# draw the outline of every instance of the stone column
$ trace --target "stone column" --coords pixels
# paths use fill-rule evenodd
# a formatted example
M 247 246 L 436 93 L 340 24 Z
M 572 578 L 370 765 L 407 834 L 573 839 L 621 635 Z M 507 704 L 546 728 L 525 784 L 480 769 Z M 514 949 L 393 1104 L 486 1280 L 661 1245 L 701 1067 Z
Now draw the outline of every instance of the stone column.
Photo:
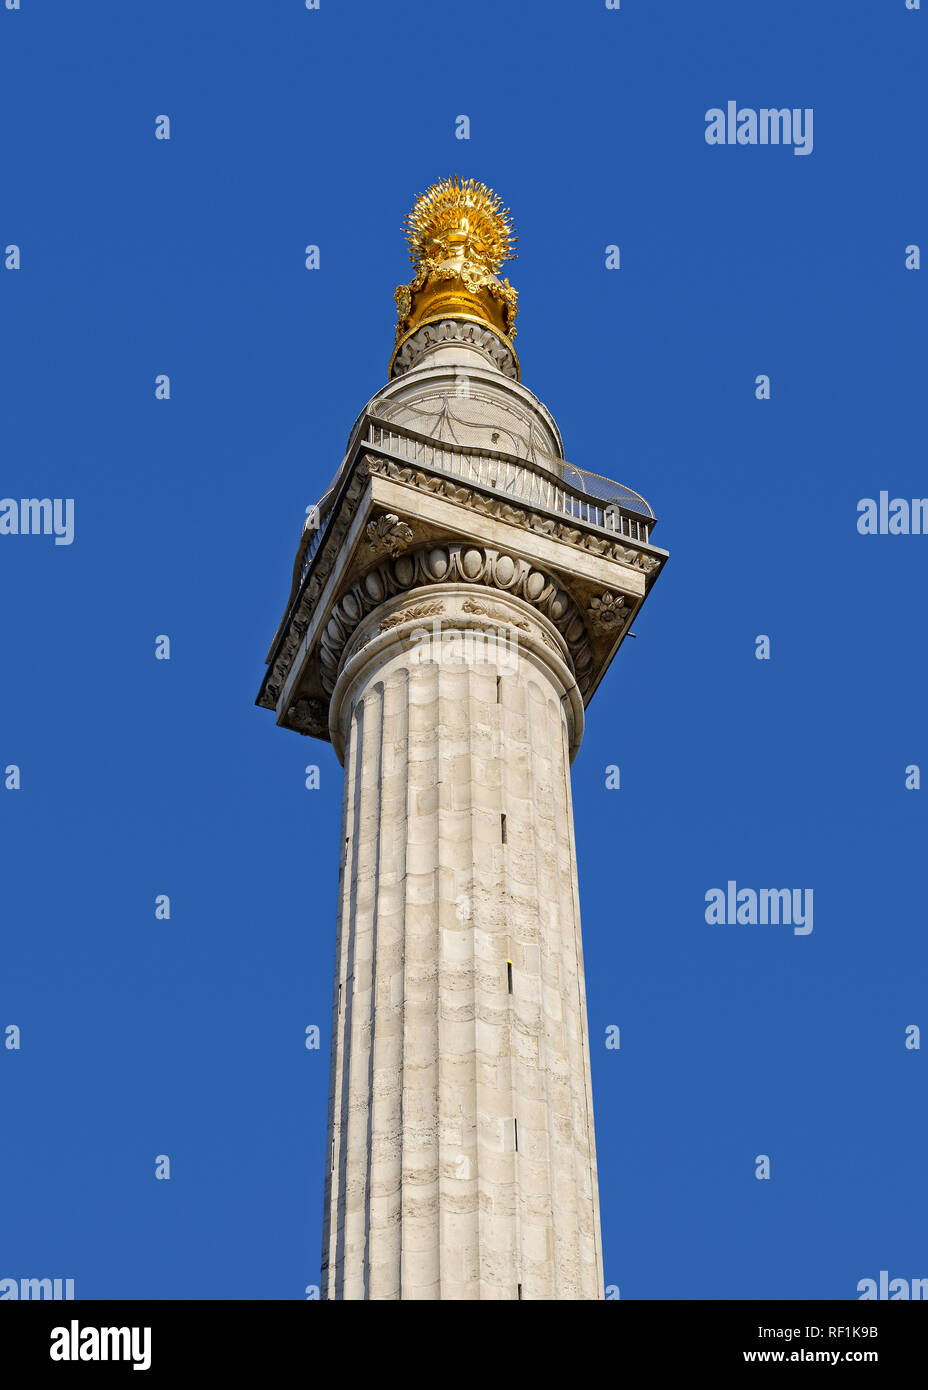
M 460 581 L 467 561 L 436 550 L 427 561 L 432 571 L 459 579 L 410 588 L 376 605 L 353 630 L 340 658 L 329 714 L 330 733 L 345 770 L 323 1258 L 323 1297 L 341 1299 L 596 1299 L 604 1296 L 569 764 L 582 736 L 583 708 L 563 632 L 529 597 L 559 587 L 527 565 L 517 585 L 509 557 L 491 557 L 492 581 L 509 591 Z

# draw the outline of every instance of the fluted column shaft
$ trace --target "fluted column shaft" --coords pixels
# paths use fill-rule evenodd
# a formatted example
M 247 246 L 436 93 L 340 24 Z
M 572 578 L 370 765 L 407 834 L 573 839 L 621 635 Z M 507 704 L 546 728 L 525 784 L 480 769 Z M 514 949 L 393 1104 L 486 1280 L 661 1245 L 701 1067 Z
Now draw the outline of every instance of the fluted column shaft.
M 406 593 L 368 614 L 345 653 L 332 701 L 332 723 L 344 752 L 345 782 L 333 1029 L 323 1268 L 324 1297 L 351 1299 L 597 1299 L 603 1292 L 589 1057 L 569 771 L 570 750 L 579 742 L 583 713 L 563 642 L 552 623 L 514 596 L 494 592 L 489 608 L 468 586 L 448 584 Z

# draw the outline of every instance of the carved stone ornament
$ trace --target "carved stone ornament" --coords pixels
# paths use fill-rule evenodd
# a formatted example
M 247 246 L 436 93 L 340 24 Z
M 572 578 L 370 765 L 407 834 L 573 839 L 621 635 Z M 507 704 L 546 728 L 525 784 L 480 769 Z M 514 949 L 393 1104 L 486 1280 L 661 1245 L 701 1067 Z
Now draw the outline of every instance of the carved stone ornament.
M 381 621 L 379 625 L 379 633 L 391 630 L 404 622 L 439 616 L 444 613 L 444 604 L 438 600 L 411 606 L 389 616 Z
M 412 528 L 392 513 L 387 513 L 367 524 L 366 531 L 370 551 L 376 556 L 387 554 L 394 558 L 407 549 L 413 538 Z
M 470 613 L 487 617 L 497 621 L 506 623 L 527 632 L 531 630 L 530 626 L 527 622 L 515 619 L 509 614 L 499 609 L 468 599 L 463 603 L 463 611 Z
M 625 621 L 628 615 L 625 611 L 625 597 L 607 592 L 591 599 L 588 610 L 591 624 L 594 631 L 603 633 L 616 632 Z
M 320 639 L 319 666 L 322 689 L 329 695 L 334 689 L 342 656 L 355 630 L 367 614 L 393 595 L 439 583 L 462 583 L 516 594 L 548 618 L 564 639 L 581 695 L 591 687 L 593 657 L 585 623 L 575 603 L 556 580 L 527 561 L 489 547 L 457 542 L 438 546 L 421 548 L 373 568 L 349 587 L 332 609 Z M 385 619 L 380 631 L 387 630 L 410 617 L 434 616 L 427 599 L 413 608 Z M 495 613 L 486 600 L 468 600 L 475 605 L 469 610 L 493 618 Z M 432 601 L 432 607 L 441 609 L 438 601 Z M 515 621 L 507 614 L 507 622 Z
M 446 319 L 439 322 L 426 324 L 404 342 L 393 363 L 393 376 L 399 376 L 412 369 L 429 350 L 443 343 L 458 342 L 474 347 L 483 352 L 498 369 L 509 379 L 518 380 L 518 372 L 513 354 L 495 333 L 479 324 L 465 320 Z
M 529 506 L 518 506 L 484 493 L 454 477 L 424 470 L 370 453 L 360 458 L 336 514 L 332 517 L 312 565 L 313 572 L 284 623 L 281 642 L 274 655 L 260 703 L 274 709 L 289 674 L 295 656 L 355 514 L 370 474 L 378 474 L 405 485 L 444 497 L 479 514 L 495 518 L 604 557 L 625 563 L 641 571 L 650 580 L 662 564 L 659 557 L 619 540 L 575 528 L 555 516 L 535 511 Z M 589 677 L 584 684 L 578 671 L 577 681 L 583 694 L 590 687 Z M 403 585 L 384 590 L 384 596 L 397 592 Z M 593 630 L 593 612 L 588 610 L 587 618 Z M 365 613 L 375 604 L 366 602 Z M 300 580 L 307 578 L 305 568 Z
M 287 710 L 287 717 L 291 726 L 301 734 L 318 737 L 328 737 L 328 706 L 326 702 L 316 698 L 300 698 Z

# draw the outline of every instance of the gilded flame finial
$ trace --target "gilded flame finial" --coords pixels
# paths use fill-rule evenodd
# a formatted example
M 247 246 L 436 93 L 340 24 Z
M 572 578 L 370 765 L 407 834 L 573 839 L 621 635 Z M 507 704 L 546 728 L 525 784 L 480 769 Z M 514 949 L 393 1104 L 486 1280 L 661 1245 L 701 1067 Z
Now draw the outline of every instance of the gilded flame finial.
M 410 284 L 399 286 L 395 292 L 398 313 L 397 344 L 423 324 L 442 318 L 464 318 L 485 323 L 507 340 L 514 338 L 518 291 L 496 276 L 504 261 L 515 258 L 516 237 L 508 209 L 504 208 L 498 195 L 482 183 L 453 176 L 432 185 L 418 197 L 405 222 L 405 232 L 416 274 Z
M 413 264 L 418 267 L 424 263 L 433 267 L 460 254 L 495 275 L 504 261 L 515 258 L 516 235 L 512 226 L 509 210 L 504 208 L 498 195 L 484 185 L 472 179 L 464 181 L 455 176 L 433 185 L 417 199 L 406 220 L 406 236 Z

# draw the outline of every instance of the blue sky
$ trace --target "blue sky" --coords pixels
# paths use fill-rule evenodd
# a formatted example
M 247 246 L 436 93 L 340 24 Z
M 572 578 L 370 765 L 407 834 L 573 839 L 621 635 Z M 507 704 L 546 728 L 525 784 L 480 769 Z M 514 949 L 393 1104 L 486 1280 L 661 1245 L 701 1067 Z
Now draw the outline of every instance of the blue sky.
M 904 1029 L 926 1024 L 925 791 L 905 790 L 906 765 L 926 766 L 924 600 L 928 537 L 857 534 L 859 498 L 924 496 L 924 275 L 905 269 L 905 246 L 928 242 L 921 136 L 927 15 L 896 1 L 623 0 L 622 6 L 472 0 L 465 10 L 435 5 L 163 0 L 158 4 L 23 0 L 20 11 L 0 10 L 0 247 L 21 246 L 21 270 L 0 269 L 2 495 L 75 498 L 75 540 L 0 536 L 4 672 L 0 702 L 0 764 L 21 766 L 21 791 L 0 790 L 3 856 L 0 1025 L 22 1028 L 21 1050 L 0 1049 L 0 1277 L 73 1276 L 82 1298 L 300 1298 L 319 1275 L 341 777 L 332 749 L 282 731 L 253 702 L 284 602 L 305 509 L 328 485 L 357 414 L 384 382 L 394 331 L 393 287 L 409 277 L 401 221 L 419 190 L 454 171 L 487 182 L 514 212 L 521 252 L 506 273 L 519 290 L 522 379 L 556 415 L 570 461 L 638 488 L 653 505 L 670 562 L 591 705 L 574 781 L 606 1278 L 626 1298 L 853 1298 L 863 1277 L 926 1277 L 925 1064 Z M 727 104 L 814 109 L 814 150 L 707 145 L 705 112 Z M 814 931 L 705 923 L 705 893 L 727 884 L 814 889 Z M 171 1155 L 171 1182 L 155 1181 L 155 1155 Z M 171 375 L 172 400 L 155 401 L 157 374 Z M 171 115 L 172 140 L 154 140 L 157 115 Z M 305 244 L 320 245 L 321 270 L 304 269 Z M 172 660 L 153 659 L 159 633 L 171 635 Z M 306 763 L 321 766 L 321 789 L 303 788 Z M 171 921 L 153 918 L 159 893 L 171 894 Z M 302 1045 L 311 1023 L 323 1030 L 321 1052 Z M 608 244 L 621 246 L 622 270 L 605 270 Z M 770 1155 L 771 1180 L 755 1179 L 756 1155 Z M 621 767 L 621 791 L 605 790 L 608 764 Z M 754 398 L 759 373 L 771 376 L 771 400 Z M 771 638 L 771 660 L 754 659 L 758 634 Z M 470 116 L 470 141 L 453 136 L 460 113 Z

